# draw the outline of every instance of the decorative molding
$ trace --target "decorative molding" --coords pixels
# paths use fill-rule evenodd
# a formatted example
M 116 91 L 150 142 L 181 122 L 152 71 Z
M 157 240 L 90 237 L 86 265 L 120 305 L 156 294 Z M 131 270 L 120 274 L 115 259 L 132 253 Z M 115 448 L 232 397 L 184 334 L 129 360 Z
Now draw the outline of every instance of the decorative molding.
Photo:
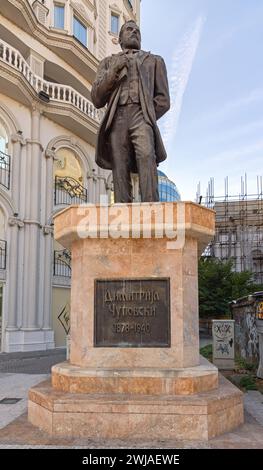
M 84 19 L 83 20 L 90 28 L 94 29 L 94 26 L 85 8 L 82 3 L 75 1 L 71 0 L 71 2 L 70 3 L 73 9 L 80 17 L 80 19 Z
M 44 225 L 42 229 L 43 230 L 43 234 L 46 235 L 53 235 L 54 231 L 54 227 L 53 227 L 49 225 Z
M 1 186 L 0 189 L 0 206 L 3 210 L 5 214 L 7 221 L 10 216 L 12 218 L 14 214 L 18 212 L 18 209 L 14 206 L 14 202 L 13 201 L 10 197 L 6 190 Z
M 48 15 L 49 10 L 43 3 L 38 0 L 35 0 L 32 4 L 32 6 L 33 10 L 35 6 L 39 6 L 40 7 L 44 9 L 42 10 L 45 10 Z
M 35 140 L 27 138 L 26 140 L 26 144 L 35 144 L 39 146 L 41 151 L 42 153 L 44 149 L 41 143 L 37 140 Z
M 68 278 L 60 276 L 54 276 L 53 274 L 52 283 L 52 287 L 66 288 L 69 289 L 71 288 L 71 278 Z
M 123 17 L 124 23 L 125 23 L 130 20 L 132 19 L 128 16 L 124 14 L 126 13 L 123 13 Z
M 72 146 L 76 146 L 77 145 L 77 141 L 76 137 L 72 137 L 74 136 L 70 137 L 70 142 Z
M 109 5 L 110 10 L 119 14 L 123 13 L 122 12 L 118 5 L 115 3 Z
M 32 114 L 35 115 L 42 115 L 43 113 L 42 109 L 40 105 L 41 104 L 37 102 L 33 102 L 35 103 L 32 103 L 32 108 L 31 106 L 32 112 Z
M 25 224 L 24 223 L 22 220 L 15 217 L 10 217 L 8 220 L 8 225 L 12 227 L 15 226 L 16 226 L 20 229 L 24 227 Z
M 85 170 L 86 171 L 91 172 L 93 167 L 93 163 L 91 158 L 87 154 L 87 150 L 76 137 L 64 135 L 62 135 L 54 138 L 50 141 L 47 147 L 46 151 L 54 151 L 54 153 L 61 148 L 68 148 L 72 150 L 76 155 L 80 163 Z M 55 155 L 55 161 L 57 158 Z
M 39 221 L 30 219 L 25 219 L 24 218 L 23 223 L 29 225 L 34 225 L 40 228 L 41 230 L 43 226 L 42 225 Z
M 11 134 L 10 138 L 12 143 L 16 143 L 18 142 L 22 145 L 20 146 L 25 146 L 26 144 L 26 139 L 23 138 L 22 134 L 18 133 L 14 134 Z
M 53 32 L 58 34 L 65 35 L 65 34 L 68 35 L 69 33 L 69 31 L 65 29 L 60 29 L 53 26 L 49 26 L 50 31 L 54 31 Z
M 129 12 L 130 17 L 134 20 L 136 21 L 136 17 L 135 12 L 133 8 L 133 7 L 129 1 L 130 0 L 124 0 L 124 2 L 126 5 L 126 7 Z
M 120 41 L 116 38 L 112 38 L 112 43 L 115 45 L 120 45 L 119 42 Z
M 93 3 L 89 0 L 83 0 L 84 2 L 91 11 L 95 11 L 96 9 L 96 0 L 94 6 Z
M 98 174 L 94 168 L 92 171 L 88 171 L 87 174 L 87 179 L 91 179 L 95 182 L 97 181 L 99 177 Z
M 94 0 L 94 15 L 95 21 L 97 19 L 98 15 L 97 0 Z
M 45 25 L 47 16 L 49 12 L 49 10 L 43 3 L 38 0 L 35 0 L 32 5 L 32 8 L 35 14 L 37 19 L 41 24 Z
M 23 101 L 19 100 L 23 105 L 30 106 L 36 98 L 36 93 L 28 81 L 21 73 L 21 72 L 12 67 L 8 64 L 0 60 L 1 78 L 3 78 L 15 86 L 13 87 L 9 87 L 10 91 L 13 90 L 17 93 L 13 94 L 10 93 L 5 93 L 13 99 L 17 99 L 18 91 L 22 93 L 24 98 Z M 18 130 L 22 127 L 18 127 L 17 130 Z
M 57 160 L 57 158 L 55 154 L 55 151 L 54 150 L 46 149 L 45 154 L 44 152 L 44 156 L 48 159 L 50 158 L 54 160 Z
M 109 35 L 116 39 L 120 38 L 119 37 L 119 34 L 113 33 L 113 32 L 109 30 L 108 33 Z
M 8 130 L 9 134 L 17 134 L 19 135 L 21 127 L 17 120 L 17 119 L 14 115 L 5 104 L 1 103 L 0 104 L 0 119 L 3 124 L 7 126 L 8 126 Z

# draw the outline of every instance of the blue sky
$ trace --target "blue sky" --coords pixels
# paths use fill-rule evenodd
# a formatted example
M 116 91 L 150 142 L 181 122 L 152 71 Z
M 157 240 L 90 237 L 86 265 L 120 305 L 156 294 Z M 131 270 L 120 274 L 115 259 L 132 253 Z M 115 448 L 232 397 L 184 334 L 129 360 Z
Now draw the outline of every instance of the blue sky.
M 249 193 L 257 192 L 257 175 L 262 175 L 263 147 L 263 0 L 141 0 L 141 10 L 142 49 L 161 55 L 165 60 L 167 66 L 172 102 L 171 110 L 159 123 L 168 154 L 168 160 L 159 166 L 177 185 L 183 199 L 195 199 L 197 183 L 201 181 L 201 194 L 205 194 L 207 183 L 210 177 L 215 177 L 215 189 L 216 195 L 224 194 L 224 177 L 229 176 L 229 189 L 232 194 L 240 194 L 240 177 L 247 173 Z

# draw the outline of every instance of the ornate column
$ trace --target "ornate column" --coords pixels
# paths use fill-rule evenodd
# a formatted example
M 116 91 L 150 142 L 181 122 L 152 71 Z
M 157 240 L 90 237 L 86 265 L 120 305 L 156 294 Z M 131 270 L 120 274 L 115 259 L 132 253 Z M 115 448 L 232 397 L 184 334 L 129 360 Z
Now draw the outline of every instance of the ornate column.
M 41 326 L 45 330 L 51 330 L 52 326 L 52 317 L 51 319 L 52 311 L 52 271 L 53 265 L 52 267 L 53 253 L 53 227 L 48 225 L 43 227 L 44 240 L 45 244 L 45 260 L 46 260 L 44 268 L 44 294 L 43 317 L 43 322 Z
M 26 146 L 26 142 L 23 136 L 21 130 L 17 133 L 11 135 L 11 141 L 13 145 L 12 154 L 12 158 L 13 162 L 11 162 L 12 166 L 12 171 L 11 175 L 12 181 L 11 186 L 13 199 L 14 203 L 15 213 L 20 213 L 20 194 L 21 172 L 21 159 L 22 147 Z
M 41 225 L 40 220 L 40 199 L 41 195 L 39 190 L 40 188 L 41 153 L 43 149 L 40 142 L 40 110 L 33 106 L 32 116 L 31 139 L 27 139 L 28 155 L 28 183 L 25 214 L 25 256 L 24 289 L 25 294 L 23 309 L 23 320 L 22 329 L 31 331 L 39 328 L 38 319 L 38 314 L 37 301 L 39 285 L 39 273 L 38 269 L 39 265 L 39 233 Z
M 88 184 L 88 202 L 92 203 L 94 204 L 96 200 L 96 189 L 97 177 L 95 173 L 95 169 L 92 169 L 94 170 L 88 172 L 87 176 Z
M 47 249 L 46 237 L 44 236 L 43 227 L 46 223 L 45 201 L 46 197 L 46 180 L 41 177 L 44 173 L 45 169 L 42 162 L 43 149 L 40 139 L 41 111 L 38 106 L 34 106 L 32 110 L 31 133 L 31 138 L 26 140 L 27 146 L 27 159 L 26 164 L 27 184 L 24 190 L 26 192 L 24 218 L 25 233 L 24 252 L 23 289 L 21 340 L 21 350 L 37 350 L 46 349 L 54 347 L 54 342 L 53 333 L 50 329 L 50 321 L 51 275 L 46 276 L 48 269 L 51 269 L 51 252 L 50 247 Z M 50 173 L 50 168 L 45 171 Z
M 21 160 L 26 143 L 21 131 L 11 135 L 12 148 L 11 157 L 12 170 L 11 175 L 11 186 L 14 216 L 9 218 L 8 223 L 8 245 L 6 293 L 5 312 L 5 324 L 4 349 L 7 352 L 17 351 L 21 349 L 18 345 L 20 341 L 19 337 L 20 335 L 19 329 L 21 325 L 21 315 L 22 287 L 19 280 L 23 274 L 23 255 L 21 249 L 21 243 L 23 243 L 24 229 L 24 224 L 21 217 L 21 200 L 20 196 L 21 182 Z
M 106 201 L 106 199 L 108 203 L 107 186 L 107 181 L 105 176 L 102 171 L 99 170 L 98 179 L 98 188 L 97 203 L 98 203 L 102 200 Z
M 7 332 L 15 331 L 19 329 L 18 321 L 17 308 L 17 304 L 18 288 L 17 284 L 18 272 L 18 261 L 19 257 L 18 244 L 18 237 L 19 229 L 23 228 L 24 224 L 21 220 L 15 217 L 11 217 L 13 218 L 9 218 L 8 223 L 10 230 L 9 244 L 8 249 L 11 256 L 9 256 L 8 275 L 8 311 L 6 331 Z M 8 344 L 9 346 L 10 334 L 6 341 L 6 346 L 8 351 L 10 350 Z
M 51 220 L 53 209 L 53 199 L 54 195 L 53 180 L 53 168 L 55 157 L 55 150 L 53 147 L 50 151 L 49 149 L 45 152 L 46 170 L 46 180 L 45 187 L 46 191 L 45 206 L 45 215 L 46 225 L 43 226 L 42 235 L 44 239 L 45 264 L 44 269 L 44 287 L 43 291 L 44 295 L 43 314 L 42 326 L 44 330 L 50 330 L 52 327 L 52 273 L 53 267 L 52 263 L 53 257 L 53 226 L 51 225 Z

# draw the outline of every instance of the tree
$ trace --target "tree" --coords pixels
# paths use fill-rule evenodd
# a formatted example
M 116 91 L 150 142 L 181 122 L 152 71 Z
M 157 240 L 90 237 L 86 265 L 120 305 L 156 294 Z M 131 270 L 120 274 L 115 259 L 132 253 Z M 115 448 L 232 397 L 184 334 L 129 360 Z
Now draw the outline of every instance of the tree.
M 216 258 L 208 258 L 202 257 L 199 262 L 199 313 L 201 318 L 216 318 L 230 313 L 229 304 L 232 300 L 248 295 L 258 289 L 252 282 L 252 273 L 248 271 L 238 273 L 233 271 L 233 260 L 222 261 Z

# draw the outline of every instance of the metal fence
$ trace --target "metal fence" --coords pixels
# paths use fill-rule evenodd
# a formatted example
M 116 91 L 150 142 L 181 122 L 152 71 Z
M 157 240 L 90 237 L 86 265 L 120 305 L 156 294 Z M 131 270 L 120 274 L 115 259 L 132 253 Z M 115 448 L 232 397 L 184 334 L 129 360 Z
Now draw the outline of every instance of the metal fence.
M 61 177 L 55 176 L 54 203 L 56 205 L 62 205 L 81 204 L 86 203 L 88 199 L 88 194 L 87 189 L 82 186 L 78 181 L 71 177 Z
M 71 253 L 66 250 L 56 250 L 54 251 L 53 272 L 54 276 L 57 276 L 70 278 L 71 276 Z
M 0 184 L 8 189 L 10 188 L 10 156 L 0 151 Z

